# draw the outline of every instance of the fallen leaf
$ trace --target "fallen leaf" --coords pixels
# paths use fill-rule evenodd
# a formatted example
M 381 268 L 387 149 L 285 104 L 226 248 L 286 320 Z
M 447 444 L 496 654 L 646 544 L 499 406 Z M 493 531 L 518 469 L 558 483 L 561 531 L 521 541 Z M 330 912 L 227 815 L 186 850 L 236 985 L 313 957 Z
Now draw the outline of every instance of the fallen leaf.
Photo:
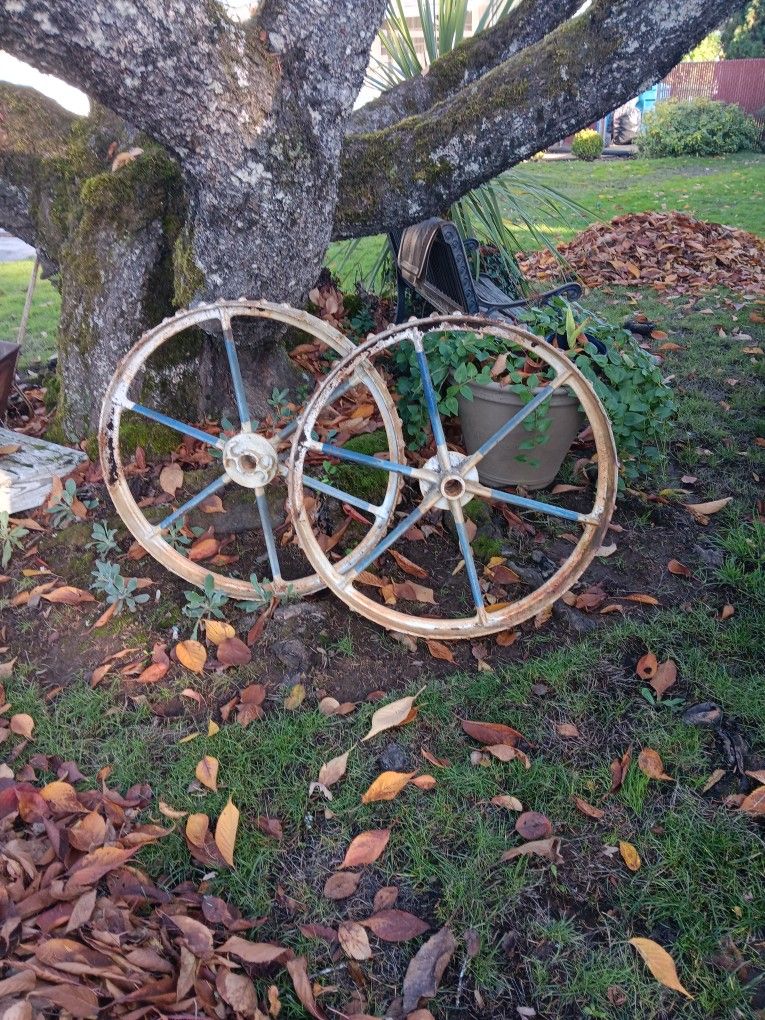
M 401 792 L 411 779 L 415 776 L 416 772 L 405 773 L 393 771 L 385 771 L 378 776 L 362 796 L 361 801 L 365 804 L 382 801 L 392 800 Z
M 527 769 L 532 766 L 527 754 L 519 749 L 508 744 L 487 745 L 484 750 L 494 757 L 501 761 L 506 762 L 516 760 L 520 760 Z
M 205 755 L 196 766 L 195 773 L 196 777 L 201 784 L 215 793 L 217 790 L 217 778 L 219 765 L 218 760 L 214 757 L 209 755 Z
M 217 646 L 217 657 L 219 662 L 226 666 L 236 666 L 248 664 L 252 658 L 252 654 L 251 650 L 246 643 L 236 636 L 224 638 Z
M 731 604 L 725 604 L 722 608 L 719 614 L 718 618 L 720 621 L 724 621 L 730 618 L 734 615 L 735 611 L 735 607 Z
M 402 583 L 395 583 L 392 585 L 395 596 L 401 599 L 427 604 L 436 605 L 433 589 L 410 581 L 406 581 Z
M 286 961 L 286 967 L 292 980 L 295 992 L 303 1006 L 315 1020 L 326 1020 L 326 1016 L 319 1008 L 316 1003 L 311 983 L 307 973 L 307 964 L 305 958 L 299 957 Z
M 483 722 L 460 719 L 462 730 L 480 743 L 487 745 L 506 744 L 513 746 L 520 740 L 524 739 L 523 734 L 511 727 L 500 723 Z
M 284 701 L 284 708 L 288 711 L 295 711 L 300 707 L 305 699 L 306 693 L 305 686 L 301 683 L 296 683 L 290 690 Z
M 349 846 L 340 868 L 351 868 L 372 863 L 379 858 L 387 846 L 391 833 L 390 828 L 365 831 L 361 833 L 354 838 Z
M 187 816 L 188 812 L 178 810 L 173 808 L 162 800 L 158 800 L 158 808 L 161 814 L 173 820 L 178 820 Z
M 421 790 L 427 791 L 431 791 L 435 789 L 437 785 L 437 780 L 432 775 L 424 774 L 414 778 L 411 782 L 411 784 Z
M 216 539 L 210 536 L 206 536 L 199 539 L 193 543 L 186 553 L 187 557 L 193 562 L 199 562 L 212 557 L 216 555 L 220 549 L 220 542 Z
M 652 652 L 647 652 L 639 659 L 636 665 L 636 672 L 639 677 L 644 680 L 650 680 L 656 675 L 658 668 L 658 661 L 656 655 Z
M 746 775 L 754 779 L 761 784 L 765 784 L 765 769 L 758 770 L 751 770 L 746 772 Z
M 232 625 L 224 621 L 209 619 L 204 623 L 206 637 L 212 643 L 217 646 L 227 639 L 235 637 L 235 631 Z
M 495 806 L 504 808 L 511 811 L 518 812 L 523 812 L 523 805 L 519 799 L 510 795 L 497 795 L 492 797 L 490 803 Z
M 361 740 L 367 741 L 381 732 L 394 727 L 399 726 L 408 721 L 411 712 L 417 695 L 399 699 L 384 706 L 373 713 L 369 732 Z
M 390 548 L 389 552 L 396 563 L 404 572 L 423 580 L 428 578 L 427 571 L 396 550 Z
M 630 601 L 647 605 L 658 606 L 660 602 L 655 597 L 647 594 L 637 593 L 628 595 L 621 597 L 626 601 Z
M 209 829 L 209 818 L 206 814 L 200 813 L 189 814 L 185 828 L 185 834 L 187 839 L 192 845 L 200 848 L 204 846 Z
M 635 937 L 628 940 L 638 951 L 654 977 L 659 983 L 666 987 L 679 992 L 689 999 L 694 998 L 682 985 L 677 974 L 676 966 L 670 954 L 656 942 L 650 939 L 639 937 Z
M 371 959 L 372 953 L 366 931 L 363 926 L 353 921 L 348 920 L 342 922 L 338 928 L 338 940 L 344 952 L 351 959 L 361 961 Z
M 675 559 L 671 559 L 667 564 L 667 568 L 670 573 L 687 578 L 692 576 L 690 569 L 679 561 Z
M 392 908 L 395 904 L 397 900 L 399 891 L 396 886 L 386 886 L 379 889 L 375 895 L 373 902 L 373 909 L 375 913 Z
M 85 603 L 90 603 L 96 601 L 94 597 L 90 592 L 71 586 L 66 585 L 47 592 L 43 592 L 40 597 L 54 604 L 63 604 L 73 606 Z
M 235 867 L 233 857 L 239 822 L 240 813 L 230 798 L 220 815 L 216 824 L 214 840 L 223 860 L 231 867 Z
M 527 840 L 539 840 L 544 839 L 551 835 L 553 831 L 552 826 L 548 818 L 543 814 L 532 811 L 526 811 L 519 816 L 515 825 L 515 831 L 523 838 Z
M 556 864 L 562 863 L 563 859 L 560 853 L 561 837 L 553 837 L 545 839 L 529 841 L 518 847 L 512 848 L 503 854 L 501 860 L 506 861 L 513 860 L 520 856 L 529 855 L 539 856 Z
M 207 653 L 204 647 L 199 641 L 189 639 L 178 643 L 175 647 L 175 654 L 179 662 L 186 668 L 193 672 L 198 674 L 203 671 L 207 657 Z
M 254 983 L 247 975 L 230 971 L 225 968 L 221 967 L 217 970 L 215 981 L 215 987 L 221 999 L 231 1007 L 237 1017 L 254 1017 L 263 1016 L 259 1009 L 258 998 Z
M 291 953 L 284 947 L 270 943 L 255 943 L 236 935 L 231 935 L 216 951 L 217 953 L 234 955 L 246 963 L 264 965 L 281 962 Z
M 283 837 L 283 829 L 281 821 L 277 818 L 266 816 L 258 816 L 256 820 L 256 827 L 264 834 L 280 841 Z
M 345 774 L 347 767 L 347 763 L 350 750 L 343 754 L 332 759 L 321 766 L 318 779 L 319 783 L 326 787 L 330 787 L 340 780 Z
M 35 724 L 33 719 L 29 714 L 23 713 L 19 713 L 12 715 L 9 721 L 10 731 L 31 741 Z
M 619 841 L 619 851 L 627 867 L 630 871 L 637 872 L 641 866 L 641 859 L 639 854 L 635 847 L 631 843 L 624 841 Z
M 575 796 L 571 799 L 579 811 L 591 818 L 598 820 L 604 817 L 605 811 L 590 804 L 578 796 Z
M 666 774 L 661 757 L 656 751 L 650 748 L 646 748 L 641 750 L 638 756 L 638 766 L 643 773 L 650 778 L 660 780 L 671 780 L 670 776 Z
M 173 462 L 163 467 L 159 475 L 159 484 L 161 489 L 170 496 L 175 496 L 176 490 L 182 487 L 184 480 L 184 474 L 179 464 Z
M 695 517 L 707 517 L 720 511 L 732 501 L 733 497 L 726 497 L 720 499 L 708 502 L 691 504 L 684 504 L 684 508 L 690 512 Z
M 355 893 L 361 878 L 362 872 L 339 871 L 329 876 L 325 883 L 323 890 L 323 894 L 326 898 L 334 900 L 346 899 Z
M 740 806 L 740 810 L 752 815 L 765 815 L 765 784 L 758 787 L 745 797 Z
M 402 991 L 403 999 L 402 1008 L 403 1014 L 409 1014 L 418 1007 L 422 999 L 431 999 L 436 995 L 442 977 L 457 947 L 456 941 L 449 927 L 444 927 L 431 937 L 418 951 L 409 963 L 403 982 Z
M 433 639 L 426 639 L 426 645 L 430 655 L 435 659 L 452 663 L 455 663 L 453 652 L 451 648 L 443 642 Z
M 655 676 L 649 680 L 650 685 L 656 693 L 659 700 L 669 687 L 673 685 L 677 678 L 677 668 L 675 663 L 671 660 L 666 660 L 658 665 Z
M 576 725 L 569 723 L 560 723 L 555 724 L 555 728 L 559 735 L 566 738 L 580 738 L 580 733 Z
M 360 922 L 382 941 L 399 942 L 406 941 L 419 936 L 430 928 L 429 924 L 409 912 L 393 909 L 385 909 L 376 912 L 373 916 Z
M 702 788 L 702 793 L 706 793 L 713 787 L 726 775 L 726 771 L 721 768 L 713 770 Z

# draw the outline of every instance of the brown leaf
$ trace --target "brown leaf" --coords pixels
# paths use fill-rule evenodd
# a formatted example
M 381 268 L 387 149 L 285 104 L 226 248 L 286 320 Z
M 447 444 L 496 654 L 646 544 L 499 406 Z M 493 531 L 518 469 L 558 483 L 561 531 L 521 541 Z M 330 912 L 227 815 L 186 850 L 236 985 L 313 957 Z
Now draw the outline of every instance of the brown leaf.
M 656 751 L 650 748 L 646 748 L 641 750 L 638 756 L 638 766 L 643 773 L 650 778 L 661 780 L 671 780 L 670 776 L 666 774 L 661 757 Z
M 109 846 L 98 848 L 79 860 L 70 871 L 69 886 L 87 886 L 95 884 L 105 875 L 116 868 L 120 867 L 135 854 L 140 847 L 134 847 L 126 850 L 115 846 Z
M 725 604 L 722 608 L 719 614 L 718 618 L 720 621 L 724 621 L 730 618 L 734 615 L 735 611 L 734 605 L 730 604 Z
M 578 810 L 589 817 L 598 820 L 604 817 L 605 811 L 590 804 L 578 796 L 574 796 L 572 799 Z
M 315 1020 L 326 1020 L 326 1016 L 319 1008 L 316 1003 L 311 983 L 307 973 L 307 964 L 305 958 L 299 957 L 286 961 L 286 966 L 292 980 L 295 992 L 303 1006 Z
M 56 811 L 68 813 L 75 812 L 81 812 L 85 810 L 78 799 L 77 792 L 70 783 L 58 780 L 47 784 L 39 791 L 41 797 L 53 807 Z
M 639 593 L 622 596 L 625 601 L 630 601 L 647 605 L 655 606 L 659 606 L 659 601 L 654 596 Z
M 178 643 L 175 647 L 175 654 L 179 662 L 186 668 L 195 673 L 200 673 L 203 671 L 207 657 L 207 653 L 204 647 L 199 641 L 189 639 Z
M 240 639 L 234 636 L 226 638 L 219 643 L 217 647 L 217 657 L 219 662 L 226 666 L 233 666 L 246 665 L 251 661 L 252 655 L 250 648 Z
M 251 964 L 266 965 L 278 962 L 282 963 L 291 952 L 284 947 L 270 943 L 255 943 L 236 935 L 231 935 L 215 952 L 222 954 L 230 954 L 236 956 L 243 961 Z
M 217 779 L 219 764 L 217 759 L 209 755 L 205 755 L 196 766 L 195 773 L 197 780 L 204 786 L 214 792 L 217 792 Z
M 66 585 L 47 592 L 43 592 L 40 597 L 54 604 L 63 604 L 72 606 L 87 603 L 95 602 L 95 598 L 90 592 L 71 586 Z
M 682 563 L 676 559 L 672 559 L 667 563 L 667 568 L 670 573 L 687 578 L 692 576 L 690 569 Z
M 376 914 L 393 907 L 397 900 L 399 891 L 396 886 L 386 886 L 379 889 L 375 895 L 373 902 L 373 909 Z
M 720 499 L 708 502 L 692 504 L 684 504 L 684 508 L 690 512 L 694 517 L 707 517 L 720 511 L 732 501 L 733 497 L 726 497 Z
M 367 934 L 363 926 L 356 922 L 348 920 L 341 923 L 338 929 L 338 939 L 343 950 L 350 959 L 361 961 L 371 959 L 372 953 L 369 943 Z
M 511 727 L 500 723 L 483 722 L 468 720 L 460 720 L 463 731 L 480 743 L 487 745 L 505 744 L 515 746 L 519 740 L 524 739 L 523 734 Z
M 87 853 L 91 852 L 104 843 L 106 836 L 106 820 L 96 811 L 91 811 L 79 820 L 67 830 L 70 845 L 75 849 Z
M 565 722 L 561 723 L 555 724 L 555 728 L 559 735 L 565 738 L 577 738 L 581 735 L 575 724 Z
M 655 677 L 658 669 L 658 661 L 656 655 L 652 652 L 646 652 L 638 661 L 636 667 L 636 672 L 639 677 L 644 680 L 650 680 Z
M 655 676 L 649 680 L 650 685 L 656 693 L 659 700 L 669 687 L 673 685 L 677 678 L 677 668 L 675 663 L 671 660 L 666 660 L 658 665 Z
M 740 806 L 740 810 L 752 815 L 765 815 L 765 784 L 758 787 L 745 797 Z
M 519 759 L 528 770 L 531 766 L 530 758 L 521 750 L 508 744 L 487 745 L 484 750 L 494 757 L 501 761 L 507 762 Z
M 188 841 L 193 845 L 200 848 L 204 846 L 209 829 L 209 817 L 205 814 L 201 813 L 189 814 L 185 829 L 185 834 Z
M 282 824 L 279 819 L 267 816 L 258 816 L 256 819 L 256 827 L 264 834 L 280 841 L 283 837 L 283 829 Z
M 656 980 L 666 987 L 679 992 L 689 999 L 694 998 L 682 985 L 677 974 L 676 965 L 667 951 L 653 940 L 635 936 L 627 941 L 636 948 Z
M 347 767 L 347 762 L 350 750 L 322 765 L 319 774 L 318 780 L 324 787 L 330 787 L 340 780 L 345 774 Z
M 410 962 L 405 975 L 402 988 L 403 1000 L 402 1009 L 404 1014 L 408 1014 L 418 1007 L 422 999 L 430 999 L 435 996 L 444 973 L 457 947 L 453 934 L 448 927 L 444 927 L 432 936 L 418 951 Z
M 416 774 L 416 772 L 405 773 L 393 771 L 385 771 L 378 776 L 362 796 L 361 801 L 365 804 L 381 801 L 393 800 Z
M 386 909 L 376 912 L 372 917 L 359 922 L 384 941 L 393 942 L 399 942 L 406 941 L 419 936 L 430 928 L 429 924 L 412 914 L 405 911 L 393 909 Z
M 437 785 L 437 780 L 432 775 L 424 774 L 414 778 L 411 782 L 411 784 L 421 790 L 429 792 L 435 789 Z
M 379 858 L 387 846 L 391 833 L 390 828 L 362 832 L 354 838 L 349 846 L 340 868 L 349 868 L 371 864 Z
M 193 543 L 186 553 L 187 557 L 193 562 L 199 562 L 214 556 L 219 552 L 220 546 L 220 542 L 216 539 L 210 536 L 206 536 L 199 539 Z
M 9 725 L 11 732 L 27 739 L 31 741 L 35 724 L 33 719 L 29 714 L 23 713 L 18 713 L 10 717 Z
M 402 571 L 422 580 L 427 579 L 428 575 L 426 570 L 421 567 L 396 550 L 390 548 L 389 553 Z
M 758 770 L 750 770 L 746 772 L 746 775 L 754 779 L 761 784 L 765 784 L 765 769 Z
M 497 795 L 492 797 L 490 803 L 496 806 L 501 807 L 514 812 L 523 812 L 523 806 L 520 800 L 514 796 L 506 795 Z
M 232 972 L 221 966 L 217 971 L 215 982 L 216 989 L 220 996 L 234 1011 L 238 1017 L 257 1018 L 264 1017 L 259 1008 L 258 999 L 254 983 L 249 977 L 244 974 Z
M 394 583 L 392 587 L 397 598 L 427 604 L 436 604 L 433 589 L 410 581 L 400 583 Z
M 182 487 L 184 480 L 184 474 L 179 464 L 173 462 L 163 467 L 159 475 L 159 484 L 161 489 L 170 496 L 175 496 L 176 490 Z
M 404 697 L 388 704 L 375 711 L 372 717 L 370 730 L 361 740 L 366 741 L 386 730 L 403 724 L 408 721 L 417 695 L 409 697 Z
M 361 877 L 361 872 L 355 872 L 339 871 L 329 876 L 325 883 L 323 890 L 323 895 L 329 899 L 336 900 L 346 899 L 355 893 Z
M 540 840 L 552 835 L 553 830 L 549 819 L 543 814 L 532 811 L 526 811 L 519 816 L 515 825 L 515 831 L 523 838 L 527 840 Z
M 218 819 L 215 830 L 214 841 L 223 859 L 230 867 L 234 867 L 234 850 L 239 822 L 240 814 L 230 797 Z
M 630 843 L 625 841 L 619 841 L 619 851 L 627 867 L 630 871 L 637 872 L 641 866 L 641 859 L 639 854 L 635 847 Z
M 455 662 L 452 649 L 446 644 L 440 641 L 433 639 L 427 639 L 426 643 L 429 653 L 433 658 L 451 663 Z
M 545 839 L 529 841 L 518 847 L 513 848 L 505 852 L 502 856 L 501 861 L 509 861 L 525 855 L 534 855 L 539 856 L 556 864 L 562 863 L 563 859 L 560 853 L 560 837 L 553 837 Z
M 520 636 L 520 632 L 518 631 L 505 630 L 497 634 L 495 639 L 498 646 L 503 647 L 508 647 L 514 644 Z

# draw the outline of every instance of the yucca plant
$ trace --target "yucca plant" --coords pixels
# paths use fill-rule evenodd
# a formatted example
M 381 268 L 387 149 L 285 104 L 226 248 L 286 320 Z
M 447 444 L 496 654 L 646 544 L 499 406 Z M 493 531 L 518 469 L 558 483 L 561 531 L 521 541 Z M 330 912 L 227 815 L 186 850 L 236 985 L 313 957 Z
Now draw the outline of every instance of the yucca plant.
M 470 192 L 451 206 L 449 215 L 465 237 L 471 236 L 498 249 L 505 272 L 521 291 L 525 291 L 525 280 L 511 253 L 526 247 L 513 225 L 525 230 L 536 246 L 556 251 L 548 236 L 550 224 L 564 224 L 589 216 L 586 209 L 558 191 L 540 183 L 522 170 L 515 168 Z M 418 16 L 424 43 L 424 55 L 417 47 L 401 0 L 389 0 L 379 39 L 388 61 L 373 59 L 367 74 L 366 84 L 381 93 L 409 78 L 423 74 L 432 63 L 458 46 L 467 35 L 470 0 L 417 0 Z M 359 240 L 334 245 L 332 268 L 341 275 L 354 268 L 360 276 Z M 475 25 L 474 34 L 484 31 L 509 14 L 520 0 L 491 0 Z M 389 253 L 387 243 L 381 243 L 378 258 L 363 274 L 368 287 L 377 288 L 384 284 Z

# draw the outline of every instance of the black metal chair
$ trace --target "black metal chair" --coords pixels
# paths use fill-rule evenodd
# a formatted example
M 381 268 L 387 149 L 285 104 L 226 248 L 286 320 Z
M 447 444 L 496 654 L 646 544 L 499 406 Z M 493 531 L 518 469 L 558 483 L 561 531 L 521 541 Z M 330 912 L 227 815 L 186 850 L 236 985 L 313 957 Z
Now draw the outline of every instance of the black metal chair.
M 452 222 L 438 218 L 432 218 L 405 229 L 390 232 L 389 239 L 394 255 L 397 283 L 396 323 L 404 322 L 411 313 L 411 294 L 418 294 L 435 312 L 462 312 L 468 314 L 483 314 L 489 317 L 518 322 L 514 310 L 548 302 L 553 297 L 560 296 L 575 301 L 582 295 L 582 287 L 574 282 L 544 293 L 521 299 L 509 296 L 484 274 L 474 278 L 465 246 L 478 246 L 472 238 L 464 242 L 457 227 Z

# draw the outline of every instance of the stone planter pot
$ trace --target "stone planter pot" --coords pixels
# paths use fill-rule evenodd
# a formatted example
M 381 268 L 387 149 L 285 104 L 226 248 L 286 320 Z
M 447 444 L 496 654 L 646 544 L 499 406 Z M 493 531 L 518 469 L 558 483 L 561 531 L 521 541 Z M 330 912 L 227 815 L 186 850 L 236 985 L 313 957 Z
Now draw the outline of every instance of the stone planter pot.
M 479 478 L 482 484 L 493 487 L 520 485 L 529 489 L 545 488 L 554 480 L 574 440 L 586 421 L 576 398 L 564 389 L 559 389 L 549 398 L 546 405 L 552 418 L 546 441 L 530 450 L 520 450 L 519 445 L 534 435 L 520 424 L 478 464 Z M 473 393 L 473 400 L 458 396 L 460 420 L 466 449 L 470 455 L 525 405 L 516 394 L 496 383 L 485 385 L 468 383 Z M 530 459 L 525 461 L 516 459 L 520 455 Z

